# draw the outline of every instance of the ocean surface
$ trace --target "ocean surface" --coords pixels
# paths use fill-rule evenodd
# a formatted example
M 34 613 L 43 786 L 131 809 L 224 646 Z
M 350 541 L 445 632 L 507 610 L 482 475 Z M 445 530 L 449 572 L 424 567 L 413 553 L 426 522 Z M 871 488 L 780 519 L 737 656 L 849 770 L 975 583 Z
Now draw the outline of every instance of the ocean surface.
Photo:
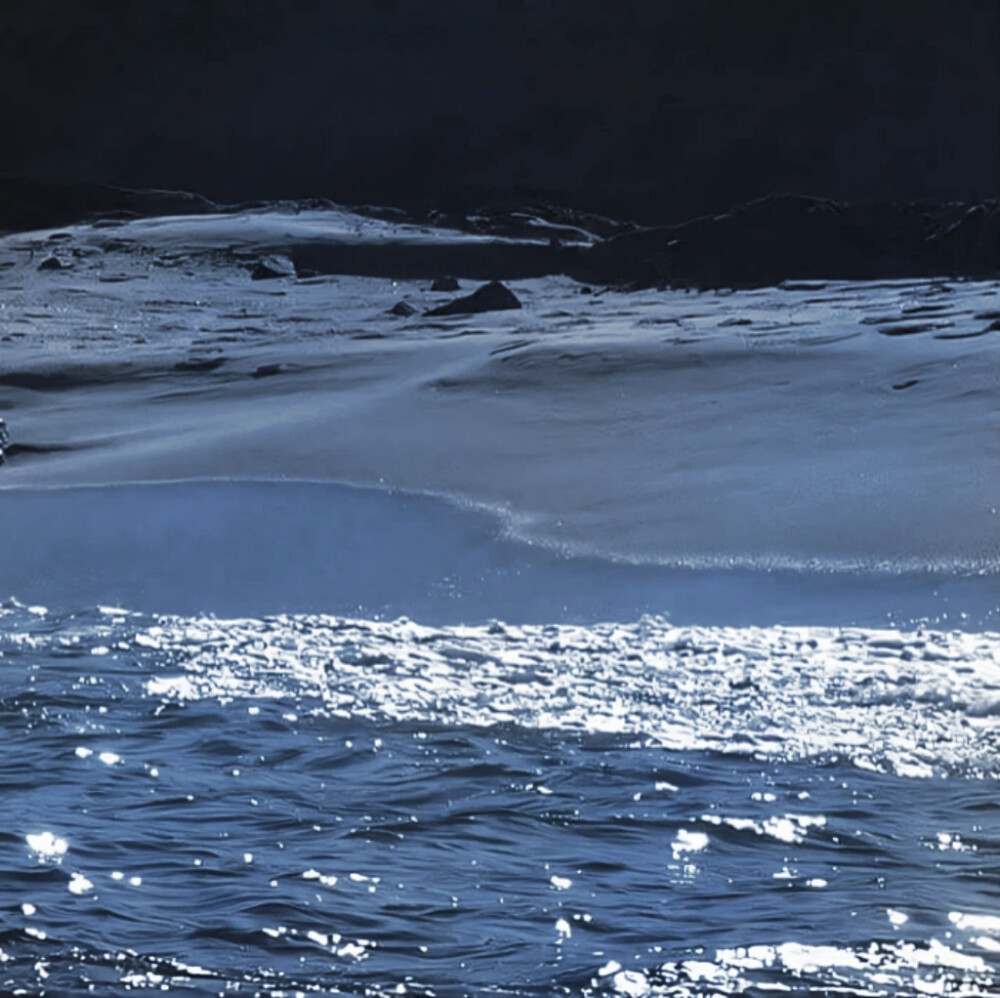
M 369 995 L 995 995 L 1000 993 L 1000 648 L 997 577 L 689 569 L 577 559 L 509 539 L 499 516 L 426 498 L 303 483 L 200 483 L 0 493 L 6 545 L 0 586 L 0 768 L 0 992 L 14 994 Z

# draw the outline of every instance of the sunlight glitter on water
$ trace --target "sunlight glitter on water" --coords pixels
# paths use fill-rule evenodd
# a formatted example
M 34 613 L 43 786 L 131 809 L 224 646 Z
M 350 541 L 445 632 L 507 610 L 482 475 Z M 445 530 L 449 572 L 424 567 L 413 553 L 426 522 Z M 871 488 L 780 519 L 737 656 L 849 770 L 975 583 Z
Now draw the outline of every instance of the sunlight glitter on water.
M 41 862 L 52 860 L 59 863 L 67 852 L 68 846 L 66 839 L 60 837 L 49 831 L 44 831 L 37 833 L 30 833 L 24 837 L 29 847 L 38 857 Z
M 941 659 L 904 660 L 909 639 L 859 631 L 675 628 L 662 621 L 599 626 L 427 628 L 416 624 L 319 617 L 228 621 L 83 613 L 46 619 L 9 607 L 0 647 L 10 683 L 7 723 L 19 748 L 0 769 L 14 808 L 35 818 L 11 847 L 0 838 L 0 871 L 18 893 L 0 986 L 71 993 L 81 979 L 106 988 L 182 988 L 206 996 L 237 985 L 259 992 L 472 995 L 486 993 L 651 996 L 726 996 L 781 987 L 793 993 L 992 995 L 996 989 L 1000 935 L 992 910 L 997 716 L 975 709 L 996 687 L 991 635 L 920 637 Z M 918 779 L 877 759 L 850 731 L 870 721 L 879 737 L 911 741 L 938 778 Z M 627 723 L 611 734 L 576 722 L 609 705 Z M 673 748 L 650 735 L 674 728 L 712 739 L 699 747 L 689 734 Z M 843 735 L 832 755 L 814 730 L 818 718 Z M 36 755 L 48 778 L 38 785 L 23 782 L 23 766 Z M 766 737 L 745 748 L 748 724 L 763 713 Z M 951 765 L 974 745 L 980 767 Z M 517 720 L 487 721 L 495 703 Z M 136 640 L 156 627 L 156 645 Z
M 616 962 L 603 967 L 591 982 L 591 987 L 602 990 L 600 978 L 609 976 L 612 992 L 630 998 L 653 996 L 696 998 L 714 996 L 736 996 L 755 990 L 800 994 L 837 993 L 859 998 L 878 998 L 885 995 L 922 994 L 988 998 L 996 981 L 985 961 L 933 940 L 926 946 L 873 943 L 862 951 L 836 946 L 816 946 L 791 941 L 773 946 L 753 946 L 716 951 L 713 958 L 702 957 L 664 964 L 648 972 L 622 970 Z
M 844 755 L 862 767 L 925 779 L 957 770 L 982 777 L 1000 775 L 1000 729 L 996 705 L 1000 700 L 1000 635 L 814 628 L 678 628 L 656 617 L 628 625 L 517 627 L 496 623 L 487 627 L 425 628 L 408 621 L 376 622 L 314 616 L 269 618 L 266 622 L 162 618 L 156 627 L 162 649 L 175 668 L 147 681 L 147 694 L 175 701 L 208 697 L 281 698 L 290 694 L 318 699 L 332 715 L 415 719 L 430 716 L 442 722 L 489 726 L 513 721 L 536 728 L 645 735 L 666 748 L 714 750 L 782 758 Z M 794 815 L 784 825 L 772 824 L 765 833 L 793 835 Z

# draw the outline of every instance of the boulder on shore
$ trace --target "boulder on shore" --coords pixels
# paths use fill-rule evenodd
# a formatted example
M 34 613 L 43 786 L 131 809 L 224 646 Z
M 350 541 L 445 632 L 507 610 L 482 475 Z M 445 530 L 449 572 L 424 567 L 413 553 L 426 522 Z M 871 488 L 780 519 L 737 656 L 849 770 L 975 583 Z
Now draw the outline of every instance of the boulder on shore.
M 387 310 L 389 314 L 399 317 L 406 318 L 416 314 L 417 310 L 412 304 L 402 300 Z
M 493 281 L 482 286 L 470 295 L 459 298 L 425 313 L 428 316 L 442 316 L 478 313 L 498 310 L 517 309 L 522 307 L 521 303 L 514 294 L 499 281 Z
M 44 259 L 38 266 L 38 271 L 70 269 L 70 265 L 65 263 L 56 256 L 52 255 Z

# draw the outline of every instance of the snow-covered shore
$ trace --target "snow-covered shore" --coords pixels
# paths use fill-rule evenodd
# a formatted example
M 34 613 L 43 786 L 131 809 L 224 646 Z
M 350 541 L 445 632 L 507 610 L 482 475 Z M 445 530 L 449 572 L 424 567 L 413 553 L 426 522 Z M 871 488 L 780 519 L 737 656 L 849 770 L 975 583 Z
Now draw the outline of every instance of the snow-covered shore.
M 178 217 L 7 236 L 0 241 L 0 408 L 13 440 L 0 488 L 208 478 L 287 478 L 352 483 L 445 496 L 498 510 L 512 534 L 556 548 L 637 562 L 902 571 L 994 572 L 1000 565 L 1000 406 L 998 399 L 1000 283 L 915 279 L 875 282 L 811 282 L 732 292 L 593 290 L 558 275 L 507 280 L 522 309 L 432 318 L 424 313 L 478 286 L 466 278 L 459 293 L 431 292 L 429 279 L 324 275 L 251 280 L 252 263 L 286 245 L 449 247 L 450 261 L 494 239 L 331 211 L 251 213 Z M 507 251 L 551 248 L 543 228 L 537 240 L 507 240 Z M 408 318 L 388 313 L 401 300 L 416 310 Z

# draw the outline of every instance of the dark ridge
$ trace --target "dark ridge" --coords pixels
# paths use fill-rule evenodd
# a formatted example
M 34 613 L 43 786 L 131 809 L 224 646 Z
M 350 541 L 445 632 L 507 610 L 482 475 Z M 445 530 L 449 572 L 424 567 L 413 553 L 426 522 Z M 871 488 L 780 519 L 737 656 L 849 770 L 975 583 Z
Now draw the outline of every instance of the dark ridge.
M 769 286 L 793 279 L 865 280 L 939 276 L 990 278 L 1000 275 L 1000 202 L 993 200 L 971 205 L 967 203 L 900 203 L 853 205 L 826 199 L 796 195 L 779 195 L 758 199 L 723 215 L 700 217 L 680 225 L 652 228 L 616 236 L 596 246 L 573 267 L 572 276 L 587 282 L 636 286 L 694 286 L 702 288 Z
M 226 363 L 226 357 L 213 357 L 209 358 L 191 358 L 174 364 L 174 371 L 196 373 L 205 372 L 205 373 L 214 371 Z
M 467 280 L 516 280 L 561 273 L 587 284 L 620 287 L 756 287 L 782 284 L 787 290 L 817 290 L 825 280 L 869 280 L 932 277 L 987 279 L 1000 275 L 1000 202 L 933 202 L 854 205 L 826 199 L 787 194 L 759 199 L 721 215 L 705 216 L 674 226 L 647 228 L 547 205 L 492 207 L 461 215 L 393 213 L 393 217 L 416 224 L 495 237 L 478 245 L 442 242 L 422 245 L 395 243 L 361 246 L 314 243 L 286 248 L 298 272 L 432 279 L 445 272 Z
M 432 280 L 445 274 L 476 281 L 524 279 L 562 273 L 585 284 L 615 287 L 753 287 L 783 284 L 788 289 L 814 290 L 824 280 L 869 280 L 932 277 L 987 279 L 1000 275 L 1000 201 L 855 204 L 790 193 L 760 198 L 722 214 L 703 216 L 675 225 L 642 228 L 631 222 L 544 203 L 496 200 L 467 212 L 413 211 L 364 205 L 348 209 L 364 215 L 429 228 L 486 236 L 478 245 L 445 239 L 419 244 L 404 241 L 362 245 L 314 242 L 270 248 L 289 257 L 279 274 L 258 270 L 258 276 L 344 274 Z M 294 211 L 338 208 L 335 202 L 322 198 L 220 205 L 194 193 L 154 190 L 133 190 L 105 185 L 0 178 L 0 231 L 20 231 L 85 221 L 104 226 L 135 217 L 276 209 Z
M 176 214 L 201 214 L 217 210 L 218 206 L 201 195 L 179 191 L 153 190 L 136 190 L 101 184 L 8 177 L 0 177 L 0 232 L 12 232 L 51 228 L 83 221 L 103 220 L 108 223 L 142 217 Z
M 349 205 L 318 197 L 230 202 L 217 202 L 196 193 L 174 190 L 128 188 L 106 184 L 0 176 L 0 232 L 32 231 L 83 222 L 110 227 L 131 219 L 179 214 L 234 213 L 244 211 L 284 210 L 291 212 L 343 208 L 360 215 L 392 222 L 513 239 L 549 239 L 561 242 L 596 242 L 637 228 L 636 224 L 545 202 L 498 198 L 465 211 L 432 209 L 407 210 L 392 206 Z

